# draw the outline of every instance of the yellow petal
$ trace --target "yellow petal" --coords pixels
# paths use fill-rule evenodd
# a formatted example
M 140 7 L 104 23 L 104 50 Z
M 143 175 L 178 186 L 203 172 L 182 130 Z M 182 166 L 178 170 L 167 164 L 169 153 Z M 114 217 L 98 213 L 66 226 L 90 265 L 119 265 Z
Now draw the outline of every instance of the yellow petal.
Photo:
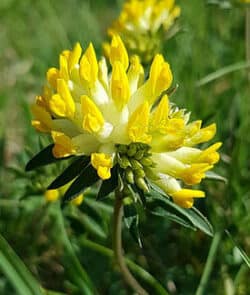
M 80 64 L 80 76 L 83 81 L 83 83 L 87 83 L 88 87 L 93 87 L 97 79 L 98 75 L 98 63 L 96 57 L 95 51 L 93 46 L 91 42 L 89 46 L 87 49 L 81 59 Z
M 66 157 L 75 153 L 76 152 L 73 146 L 71 139 L 63 133 L 59 132 L 52 131 L 51 134 L 54 142 L 54 146 L 52 151 L 54 156 L 54 157 L 59 158 Z
M 78 196 L 77 197 L 70 201 L 70 203 L 76 206 L 80 206 L 82 203 L 84 199 L 84 195 L 82 194 Z
M 110 55 L 111 47 L 109 43 L 108 42 L 104 42 L 102 46 L 103 48 L 104 56 L 108 59 L 110 59 Z
M 64 101 L 65 107 L 65 115 L 63 115 L 72 119 L 74 117 L 75 111 L 75 103 L 69 90 L 68 86 L 65 81 L 66 80 L 60 79 L 58 79 L 57 82 L 57 89 L 58 93 L 63 101 Z
M 32 107 L 31 105 L 31 110 L 34 117 L 34 119 L 32 122 L 32 126 L 36 128 L 38 131 L 43 132 L 50 132 L 52 128 L 52 124 L 53 124 L 51 116 L 44 108 L 38 105 L 33 105 Z
M 112 75 L 111 80 L 111 89 L 112 97 L 115 102 L 115 103 L 119 110 L 121 110 L 127 103 L 130 97 L 130 92 L 128 78 L 124 69 L 123 65 L 118 61 L 116 61 L 113 65 Z
M 165 63 L 163 56 L 159 54 L 157 54 L 154 59 L 151 66 L 150 70 L 149 81 L 152 91 L 152 99 L 151 103 L 153 103 L 156 97 L 160 95 L 163 91 L 168 89 L 170 86 L 172 82 L 173 78 L 171 70 L 169 65 L 166 61 Z
M 218 142 L 209 147 L 201 153 L 197 160 L 197 162 L 205 162 L 211 165 L 212 165 L 218 162 L 220 158 L 220 156 L 218 152 L 215 152 L 221 147 L 222 143 L 220 142 Z
M 199 190 L 186 189 L 182 189 L 180 190 L 179 190 L 171 194 L 172 197 L 177 198 L 187 199 L 188 198 L 201 198 L 205 197 L 205 193 L 203 191 Z
M 119 61 L 123 66 L 125 71 L 127 70 L 129 63 L 128 54 L 126 49 L 119 35 L 114 35 L 112 39 L 110 51 L 110 62 L 112 66 L 113 66 L 116 61 Z
M 151 137 L 152 136 L 148 135 L 149 114 L 150 111 L 148 102 L 145 102 L 142 104 L 134 111 L 129 120 L 127 129 L 129 138 L 133 142 L 135 142 L 150 143 L 151 139 Z
M 83 129 L 91 133 L 94 133 L 100 131 L 100 130 L 104 124 L 104 119 L 101 112 L 95 104 L 88 96 L 84 95 L 82 96 L 81 97 L 81 103 L 83 118 Z
M 202 128 L 191 137 L 187 137 L 185 140 L 185 145 L 190 146 L 192 146 L 201 143 L 206 142 L 210 140 L 215 136 L 216 132 L 216 124 L 212 124 L 204 128 Z
M 60 197 L 59 191 L 56 189 L 54 190 L 47 190 L 45 193 L 45 198 L 47 202 L 53 202 L 57 201 Z
M 185 189 L 181 189 L 171 194 L 172 197 L 175 203 L 184 208 L 190 208 L 193 206 L 194 200 L 192 199 L 197 198 L 203 198 L 205 197 L 205 193 L 204 192 L 199 190 Z
M 58 94 L 54 94 L 56 95 L 53 95 L 49 102 L 49 107 L 52 112 L 56 115 L 60 117 L 66 117 L 66 105 L 64 101 L 60 95 Z
M 169 107 L 169 103 L 168 96 L 166 95 L 164 95 L 161 100 L 155 111 L 154 111 L 152 115 L 150 124 L 150 128 L 152 131 L 155 130 L 160 129 L 166 125 L 168 119 Z
M 82 53 L 82 49 L 79 43 L 76 43 L 75 47 L 74 47 L 69 56 L 68 64 L 69 70 L 70 72 L 73 69 L 76 64 L 78 64 L 80 58 Z
M 60 68 L 59 72 L 60 74 L 60 78 L 64 79 L 66 81 L 70 80 L 69 79 L 68 63 L 68 59 L 66 55 L 67 54 L 61 54 L 59 60 Z
M 144 71 L 143 67 L 140 62 L 140 60 L 138 56 L 132 56 L 130 62 L 130 66 L 127 74 L 129 82 L 131 94 L 132 94 L 141 86 L 144 81 Z
M 111 169 L 113 164 L 112 157 L 109 155 L 102 153 L 92 153 L 91 156 L 91 163 L 93 167 L 97 170 L 98 176 L 102 179 L 108 179 L 112 176 L 111 175 L 110 169 Z
M 59 73 L 58 69 L 54 68 L 50 68 L 47 72 L 47 80 L 51 86 L 55 89 L 57 89 L 57 80 L 59 77 Z
M 198 164 L 193 164 L 189 167 L 183 170 L 179 175 L 179 176 L 186 184 L 191 185 L 197 184 L 200 183 L 203 178 L 205 178 L 205 172 L 213 168 L 213 166 L 206 163 L 196 163 Z

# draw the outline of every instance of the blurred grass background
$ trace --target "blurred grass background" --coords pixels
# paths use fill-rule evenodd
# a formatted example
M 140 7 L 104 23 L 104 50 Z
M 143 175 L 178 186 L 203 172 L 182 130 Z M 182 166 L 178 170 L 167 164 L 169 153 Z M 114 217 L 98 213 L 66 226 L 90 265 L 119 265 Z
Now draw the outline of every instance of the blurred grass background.
M 0 0 L 0 178 L 0 231 L 44 288 L 68 294 L 88 294 L 81 290 L 78 278 L 79 273 L 77 265 L 71 265 L 72 261 L 63 230 L 69 235 L 74 250 L 81 265 L 85 269 L 99 294 L 132 294 L 123 283 L 119 274 L 114 266 L 112 259 L 99 252 L 92 246 L 86 243 L 87 239 L 111 248 L 110 228 L 109 223 L 112 210 L 108 203 L 96 204 L 91 196 L 78 208 L 69 208 L 64 212 L 65 226 L 61 224 L 56 204 L 47 205 L 42 195 L 42 184 L 47 185 L 51 180 L 48 171 L 39 170 L 37 174 L 23 175 L 23 168 L 30 155 L 24 152 L 26 146 L 34 147 L 33 151 L 38 151 L 38 136 L 30 125 L 29 105 L 40 91 L 45 79 L 45 74 L 48 67 L 57 66 L 59 53 L 66 48 L 71 48 L 78 40 L 85 48 L 91 40 L 100 55 L 102 40 L 106 39 L 105 32 L 110 23 L 118 14 L 122 1 L 97 0 L 93 1 L 77 0 L 50 1 L 14 0 Z M 246 59 L 245 44 L 245 5 L 236 5 L 223 9 L 222 1 L 218 1 L 218 5 L 199 0 L 188 1 L 178 0 L 182 13 L 179 21 L 181 28 L 178 34 L 166 43 L 164 55 L 171 65 L 178 88 L 171 99 L 178 105 L 192 111 L 192 119 L 203 119 L 204 123 L 216 122 L 218 130 L 216 139 L 223 142 L 221 161 L 215 171 L 228 178 L 228 183 L 204 181 L 203 187 L 207 193 L 207 199 L 197 204 L 212 223 L 216 232 L 220 235 L 218 251 L 206 294 L 234 294 L 245 295 L 250 294 L 249 281 L 250 272 L 231 239 L 224 233 L 224 229 L 228 229 L 236 243 L 242 247 L 246 253 L 250 253 L 250 154 L 249 150 L 250 112 L 250 83 L 247 79 L 247 69 L 242 69 L 220 77 L 199 87 L 201 80 L 209 74 Z M 192 232 L 161 218 L 147 216 L 140 225 L 140 229 L 144 246 L 142 251 L 125 231 L 124 246 L 127 256 L 146 269 L 168 289 L 170 294 L 193 295 L 202 274 L 211 242 L 210 238 L 199 232 Z M 0 274 L 0 294 L 17 294 L 4 274 Z M 15 166 L 15 172 L 8 170 L 9 166 Z

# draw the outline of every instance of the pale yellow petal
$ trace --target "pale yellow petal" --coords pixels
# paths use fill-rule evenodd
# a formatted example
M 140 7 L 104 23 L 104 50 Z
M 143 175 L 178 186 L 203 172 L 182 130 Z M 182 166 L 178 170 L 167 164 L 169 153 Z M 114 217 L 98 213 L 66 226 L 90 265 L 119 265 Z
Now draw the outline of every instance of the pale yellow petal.
M 133 142 L 151 143 L 151 137 L 148 133 L 149 115 L 150 110 L 148 102 L 145 102 L 136 109 L 131 116 L 129 120 L 127 129 L 129 138 Z

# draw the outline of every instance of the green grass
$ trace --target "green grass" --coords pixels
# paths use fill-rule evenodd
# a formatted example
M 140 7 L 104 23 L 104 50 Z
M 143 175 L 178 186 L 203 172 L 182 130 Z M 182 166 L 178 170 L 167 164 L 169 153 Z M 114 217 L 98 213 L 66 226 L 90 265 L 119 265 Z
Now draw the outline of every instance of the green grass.
M 29 105 L 40 91 L 45 79 L 45 74 L 48 67 L 57 66 L 59 53 L 66 48 L 71 48 L 78 40 L 85 48 L 91 40 L 101 54 L 101 41 L 105 39 L 105 30 L 118 13 L 121 1 L 92 1 L 68 0 L 60 1 L 2 0 L 0 4 L 0 177 L 0 231 L 43 288 L 67 294 L 88 294 L 86 290 L 96 289 L 99 294 L 123 295 L 132 293 L 124 284 L 113 262 L 111 252 L 106 252 L 112 245 L 110 233 L 111 202 L 107 200 L 99 205 L 94 203 L 92 195 L 81 206 L 79 211 L 70 207 L 63 210 L 65 224 L 63 226 L 56 205 L 47 206 L 41 194 L 42 189 L 50 182 L 53 171 L 41 170 L 27 178 L 23 171 L 24 166 L 31 155 L 23 153 L 26 147 L 35 146 L 34 150 L 38 151 L 38 137 L 30 125 Z M 228 184 L 205 180 L 203 185 L 208 197 L 197 204 L 211 222 L 221 236 L 205 295 L 235 294 L 244 295 L 250 294 L 248 279 L 250 272 L 235 245 L 239 245 L 249 257 L 250 249 L 250 171 L 249 167 L 250 89 L 245 63 L 245 5 L 236 5 L 229 9 L 222 9 L 217 5 L 206 5 L 206 1 L 196 0 L 190 1 L 178 0 L 183 12 L 179 20 L 181 27 L 180 32 L 165 44 L 164 55 L 171 65 L 178 88 L 171 98 L 178 105 L 192 111 L 192 119 L 202 119 L 205 125 L 215 121 L 218 129 L 215 140 L 222 141 L 221 160 L 214 171 L 228 178 Z M 200 232 L 194 232 L 157 217 L 146 216 L 139 226 L 144 247 L 140 249 L 127 232 L 124 232 L 124 246 L 128 258 L 146 270 L 164 286 L 169 288 L 169 294 L 194 295 L 202 275 L 212 240 Z M 0 294 L 17 294 L 9 277 L 4 270 L 0 275 Z M 95 249 L 102 249 L 83 242 L 87 239 L 105 247 L 106 255 Z M 241 62 L 242 68 L 224 73 L 228 67 Z M 14 175 L 5 167 L 16 165 L 18 169 Z M 145 283 L 151 294 L 155 294 L 152 285 Z M 225 228 L 229 231 L 234 241 L 224 232 Z M 211 74 L 213 79 L 207 82 L 205 78 Z M 144 284 L 143 278 L 137 277 Z M 73 244 L 69 245 L 68 237 Z

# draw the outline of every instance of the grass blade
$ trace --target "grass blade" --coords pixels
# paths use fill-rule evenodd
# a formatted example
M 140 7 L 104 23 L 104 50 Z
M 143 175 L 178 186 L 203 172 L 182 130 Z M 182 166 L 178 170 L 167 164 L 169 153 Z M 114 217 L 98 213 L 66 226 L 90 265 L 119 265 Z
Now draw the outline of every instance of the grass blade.
M 23 295 L 42 295 L 41 287 L 36 280 L 29 271 L 21 260 L 3 237 L 4 236 L 0 235 L 0 267 L 3 272 L 8 278 L 16 290 L 18 294 Z

